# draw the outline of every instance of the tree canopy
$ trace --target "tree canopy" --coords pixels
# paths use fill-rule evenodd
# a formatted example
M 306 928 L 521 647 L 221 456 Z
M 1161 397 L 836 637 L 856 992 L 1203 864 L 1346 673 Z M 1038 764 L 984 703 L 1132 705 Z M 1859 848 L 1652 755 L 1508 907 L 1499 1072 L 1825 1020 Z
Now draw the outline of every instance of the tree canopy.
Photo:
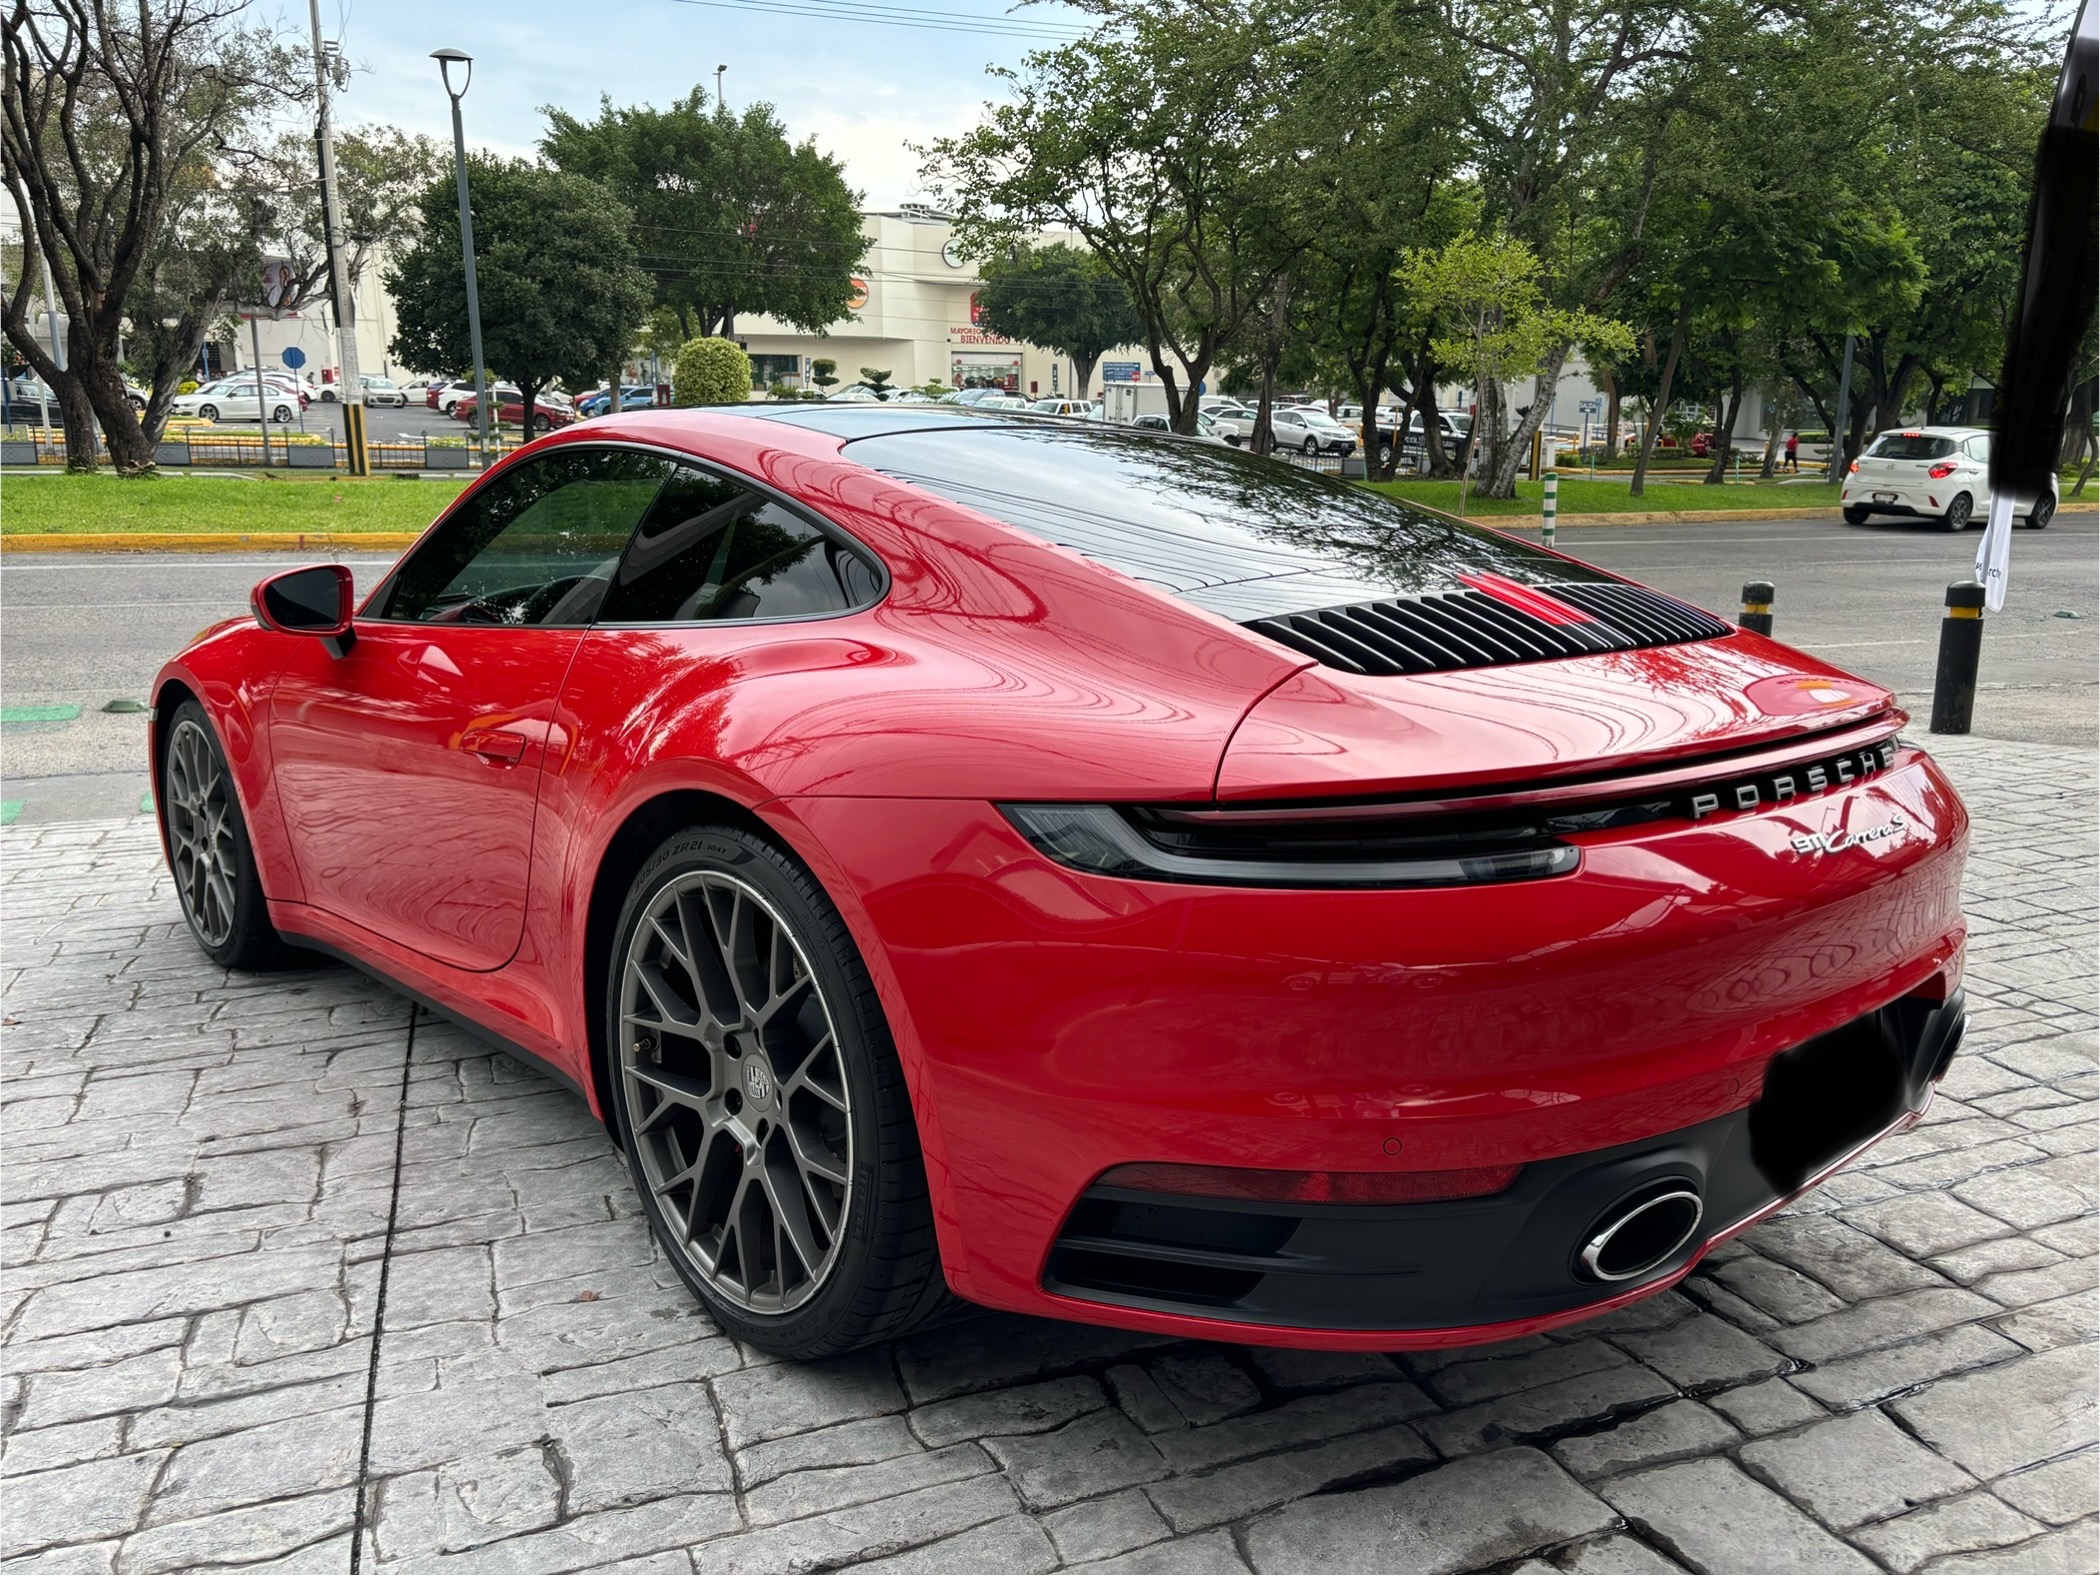
M 485 362 L 492 374 L 516 384 L 524 396 L 523 422 L 529 432 L 537 395 L 557 378 L 580 390 L 624 358 L 651 305 L 650 279 L 635 262 L 626 210 L 603 188 L 588 179 L 522 161 L 475 155 L 468 161 Z M 420 225 L 415 241 L 383 276 L 398 319 L 389 351 L 411 367 L 456 368 L 472 365 L 455 185 L 449 175 L 426 186 L 418 202 Z
M 859 195 L 846 184 L 841 164 L 807 140 L 792 144 L 772 106 L 760 103 L 737 113 L 709 106 L 707 91 L 698 87 L 666 108 L 617 106 L 603 99 L 598 117 L 586 122 L 550 106 L 541 151 L 557 168 L 602 183 L 630 212 L 635 256 L 654 281 L 655 300 L 676 312 L 683 334 L 734 334 L 737 315 L 760 313 L 813 332 L 849 315 L 853 275 L 869 243 L 860 232 Z
M 1074 394 L 1091 388 L 1093 371 L 1103 352 L 1139 341 L 1145 329 L 1122 284 L 1093 253 L 1060 241 L 1043 246 L 1019 246 L 980 264 L 982 283 L 978 298 L 986 326 L 1003 335 L 1058 352 L 1074 362 Z

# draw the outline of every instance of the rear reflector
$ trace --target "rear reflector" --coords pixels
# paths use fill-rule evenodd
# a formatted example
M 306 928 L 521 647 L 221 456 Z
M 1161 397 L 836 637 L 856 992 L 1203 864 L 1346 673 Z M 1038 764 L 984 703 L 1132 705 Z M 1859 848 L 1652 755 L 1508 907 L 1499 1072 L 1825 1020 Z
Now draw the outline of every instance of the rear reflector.
M 1339 1172 L 1277 1170 L 1154 1163 L 1116 1165 L 1097 1179 L 1095 1186 L 1218 1199 L 1297 1203 L 1400 1204 L 1490 1196 L 1508 1189 L 1523 1167 L 1519 1165 L 1423 1171 Z

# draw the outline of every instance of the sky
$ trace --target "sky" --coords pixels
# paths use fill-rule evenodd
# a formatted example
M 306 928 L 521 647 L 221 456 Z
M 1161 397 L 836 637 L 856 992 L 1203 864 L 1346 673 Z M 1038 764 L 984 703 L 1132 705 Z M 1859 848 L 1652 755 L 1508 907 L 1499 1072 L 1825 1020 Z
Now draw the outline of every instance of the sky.
M 468 145 L 514 155 L 532 155 L 551 104 L 588 119 L 606 94 L 617 104 L 667 103 L 728 65 L 722 89 L 732 109 L 763 100 L 775 106 L 794 141 L 811 135 L 822 150 L 842 160 L 850 184 L 865 194 L 865 206 L 886 208 L 923 195 L 909 144 L 960 131 L 975 123 L 985 100 L 1003 96 L 1002 84 L 984 75 L 987 65 L 1019 66 L 1027 51 L 1076 36 L 1085 18 L 1058 3 L 1011 5 L 1009 0 L 440 0 L 321 0 L 323 35 L 339 38 L 356 74 L 335 103 L 338 126 L 388 123 L 450 141 L 449 109 L 431 50 L 454 46 L 475 57 L 471 85 L 461 104 Z M 306 6 L 278 0 L 285 25 L 308 30 Z

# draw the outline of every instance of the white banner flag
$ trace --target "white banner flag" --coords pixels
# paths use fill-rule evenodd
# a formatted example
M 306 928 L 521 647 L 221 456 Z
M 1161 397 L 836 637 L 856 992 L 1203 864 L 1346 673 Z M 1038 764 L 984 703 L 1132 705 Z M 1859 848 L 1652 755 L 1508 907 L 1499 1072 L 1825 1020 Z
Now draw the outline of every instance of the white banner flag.
M 1985 531 L 1979 546 L 1975 564 L 1975 578 L 1985 586 L 1986 606 L 1990 612 L 2002 611 L 2006 595 L 2014 500 L 2010 490 L 1994 492 L 1989 508 Z

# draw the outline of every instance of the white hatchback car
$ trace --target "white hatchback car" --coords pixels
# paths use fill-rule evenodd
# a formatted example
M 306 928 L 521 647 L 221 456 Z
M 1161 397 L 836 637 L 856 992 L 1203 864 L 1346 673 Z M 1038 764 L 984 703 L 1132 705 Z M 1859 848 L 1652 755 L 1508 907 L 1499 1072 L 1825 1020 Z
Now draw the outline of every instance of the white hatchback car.
M 1991 495 L 1988 475 L 1991 433 L 1979 427 L 1925 427 L 1881 432 L 1849 468 L 1840 493 L 1844 518 L 1850 524 L 1861 524 L 1877 513 L 1933 518 L 1943 529 L 1958 533 L 1985 516 Z M 2047 495 L 2015 501 L 2015 517 L 2035 529 L 2047 527 L 2057 507 L 2057 480 L 2052 474 Z

